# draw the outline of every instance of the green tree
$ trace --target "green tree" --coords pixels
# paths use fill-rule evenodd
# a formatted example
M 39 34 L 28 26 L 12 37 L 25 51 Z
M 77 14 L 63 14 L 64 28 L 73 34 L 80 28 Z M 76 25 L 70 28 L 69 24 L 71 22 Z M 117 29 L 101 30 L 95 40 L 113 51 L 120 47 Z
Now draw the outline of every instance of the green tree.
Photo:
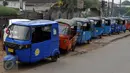
M 120 9 L 119 7 L 119 10 L 121 14 L 121 15 L 130 16 L 130 7 L 123 7 Z M 122 5 L 130 5 L 130 1 L 126 0 L 122 2 Z
M 68 13 L 67 18 L 72 18 L 74 16 L 72 16 L 74 12 L 77 8 L 77 0 L 62 0 L 63 2 L 63 6 L 61 6 L 61 10 L 66 11 L 67 11 L 67 15 Z
M 17 15 L 18 14 L 18 10 L 17 10 L 13 8 L 6 7 L 2 6 L 0 6 L 0 16 L 6 16 Z
M 63 0 L 63 3 L 66 8 L 71 10 L 75 8 L 76 8 L 77 4 L 77 0 Z
M 122 5 L 130 5 L 130 1 L 126 0 L 122 2 Z
M 85 12 L 88 14 L 84 15 L 85 17 L 88 16 L 96 16 L 94 15 L 99 16 L 100 12 L 99 10 L 100 6 L 100 4 L 99 0 L 84 0 L 84 7 L 86 10 Z M 87 10 L 88 9 L 90 8 L 90 11 Z
M 88 9 L 89 8 L 99 8 L 100 4 L 99 0 L 84 0 L 84 8 Z

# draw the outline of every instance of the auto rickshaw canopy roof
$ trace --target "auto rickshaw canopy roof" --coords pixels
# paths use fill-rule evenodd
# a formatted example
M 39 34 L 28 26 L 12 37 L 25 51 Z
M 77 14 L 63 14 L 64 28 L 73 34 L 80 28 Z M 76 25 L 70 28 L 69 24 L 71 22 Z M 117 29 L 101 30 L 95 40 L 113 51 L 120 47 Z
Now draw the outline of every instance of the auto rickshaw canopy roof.
M 130 20 L 130 18 L 122 18 L 125 20 Z
M 104 20 L 113 20 L 110 18 L 104 18 Z
M 86 24 L 83 23 L 91 22 L 86 18 L 75 18 L 71 19 L 76 23 L 76 26 L 81 26 Z M 81 24 L 79 24 L 76 22 L 81 22 Z
M 70 26 L 76 26 L 76 22 L 74 20 L 64 19 L 57 19 L 56 22 L 65 23 L 69 25 Z
M 20 21 L 12 23 L 13 24 L 25 26 L 40 26 L 43 25 L 41 26 L 45 25 L 49 25 L 57 23 L 56 21 L 44 20 L 33 20 L 31 21 Z
M 88 22 L 90 21 L 86 18 L 74 18 L 71 20 L 82 22 Z
M 97 20 L 98 21 L 102 19 L 99 17 L 89 17 L 86 19 L 93 20 Z
M 86 18 L 74 18 L 71 20 L 77 21 L 84 22 L 88 22 L 90 21 Z
M 108 19 L 115 19 L 116 20 L 117 19 L 121 19 L 121 17 L 108 17 Z

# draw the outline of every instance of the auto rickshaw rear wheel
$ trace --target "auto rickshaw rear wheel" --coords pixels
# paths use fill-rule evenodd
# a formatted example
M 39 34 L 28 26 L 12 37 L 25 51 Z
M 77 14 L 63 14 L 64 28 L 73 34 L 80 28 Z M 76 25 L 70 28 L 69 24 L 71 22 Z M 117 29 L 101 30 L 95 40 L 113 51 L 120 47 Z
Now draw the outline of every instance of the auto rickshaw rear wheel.
M 10 60 L 11 61 L 4 61 L 4 68 L 5 70 L 9 70 L 13 69 L 16 65 L 16 63 L 15 62 Z
M 111 36 L 111 33 L 107 34 L 110 36 Z
M 120 34 L 120 32 L 116 32 L 119 34 Z
M 66 49 L 67 50 L 60 49 L 60 53 L 62 54 L 66 54 L 69 53 L 70 50 Z
M 75 43 L 72 47 L 72 51 L 74 52 L 76 47 Z
M 100 35 L 99 37 L 101 40 L 102 36 L 102 35 Z
M 58 54 L 53 55 L 55 56 L 51 56 L 51 60 L 52 62 L 56 62 L 57 61 L 59 56 L 58 55 Z
M 90 44 L 90 40 L 89 41 L 88 39 L 87 44 Z
M 92 41 L 92 38 L 89 40 Z

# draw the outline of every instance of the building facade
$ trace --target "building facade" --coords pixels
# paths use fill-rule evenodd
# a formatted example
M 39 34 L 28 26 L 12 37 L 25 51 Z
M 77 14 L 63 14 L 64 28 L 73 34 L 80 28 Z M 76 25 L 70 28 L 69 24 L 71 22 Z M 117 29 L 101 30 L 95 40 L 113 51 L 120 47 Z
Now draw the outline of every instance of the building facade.
M 34 10 L 39 12 L 42 11 L 48 10 L 53 4 L 57 2 L 57 0 L 6 0 L 7 4 L 8 3 L 7 7 L 18 8 L 19 9 L 33 11 Z M 3 5 L 3 0 L 0 0 L 0 5 Z
M 17 0 L 17 1 L 11 1 L 11 0 L 10 1 L 6 0 L 8 4 L 6 7 L 18 8 L 18 9 L 21 9 L 22 8 L 24 11 L 26 6 L 26 2 L 24 1 L 22 2 L 22 5 L 21 5 L 21 3 Z M 0 5 L 3 5 L 3 1 L 0 1 Z M 22 6 L 22 7 L 21 7 Z

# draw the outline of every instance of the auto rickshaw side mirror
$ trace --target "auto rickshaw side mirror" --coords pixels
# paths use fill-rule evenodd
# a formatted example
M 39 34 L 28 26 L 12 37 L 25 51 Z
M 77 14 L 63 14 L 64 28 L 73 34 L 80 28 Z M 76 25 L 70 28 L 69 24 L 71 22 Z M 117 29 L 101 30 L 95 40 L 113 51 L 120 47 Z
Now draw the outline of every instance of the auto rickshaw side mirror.
M 6 30 L 6 34 L 10 34 L 10 31 L 8 27 Z

